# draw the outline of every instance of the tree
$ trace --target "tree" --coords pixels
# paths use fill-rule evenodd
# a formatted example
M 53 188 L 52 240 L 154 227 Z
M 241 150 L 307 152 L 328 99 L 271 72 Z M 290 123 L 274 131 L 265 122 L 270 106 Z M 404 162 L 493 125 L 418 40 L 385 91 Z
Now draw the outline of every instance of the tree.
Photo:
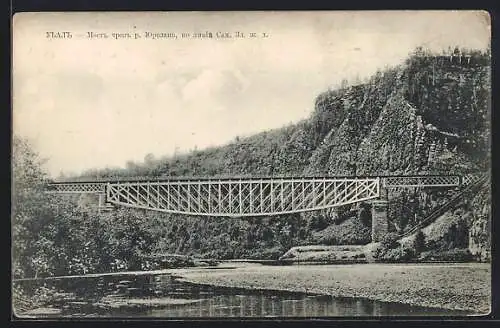
M 371 204 L 366 202 L 362 202 L 364 203 L 361 203 L 360 208 L 359 217 L 361 221 L 364 226 L 371 227 L 372 221 L 371 208 Z
M 43 162 L 27 140 L 14 136 L 13 140 L 12 167 L 12 242 L 13 270 L 15 275 L 24 276 L 33 276 L 37 271 L 37 266 L 41 267 L 43 261 L 39 260 L 31 261 L 36 258 L 40 259 L 47 257 L 41 255 L 36 257 L 37 247 L 37 241 L 46 222 L 47 217 L 44 212 L 47 210 L 48 199 L 43 192 L 43 181 L 48 177 L 41 169 Z
M 347 89 L 349 84 L 347 80 L 348 79 L 343 78 L 341 81 L 340 85 L 340 89 Z
M 154 164 L 155 158 L 154 154 L 150 153 L 148 153 L 144 158 L 144 162 L 147 167 L 151 167 Z
M 399 247 L 399 241 L 398 243 L 399 235 L 396 233 L 389 233 L 385 235 L 384 235 L 381 240 L 381 244 L 384 249 L 392 249 L 397 247 L 398 245 Z
M 413 246 L 416 254 L 420 254 L 421 252 L 425 250 L 426 243 L 425 242 L 425 236 L 421 229 L 419 230 L 415 236 Z
M 312 216 L 309 222 L 309 229 L 315 231 L 319 231 L 324 229 L 329 226 L 329 224 L 328 220 L 325 215 L 321 214 L 317 214 Z
M 107 255 L 107 237 L 101 234 L 107 232 L 102 227 L 100 219 L 95 211 L 79 211 L 78 200 L 67 196 L 48 195 L 44 191 L 47 175 L 42 168 L 43 161 L 27 140 L 14 137 L 13 144 L 12 169 L 12 180 L 13 192 L 12 197 L 13 265 L 14 277 L 21 277 L 45 276 L 92 272 L 97 269 L 102 261 L 102 257 Z
M 457 248 L 466 248 L 468 245 L 468 239 L 469 231 L 466 220 L 461 220 L 456 223 L 456 227 L 454 236 L 454 246 Z

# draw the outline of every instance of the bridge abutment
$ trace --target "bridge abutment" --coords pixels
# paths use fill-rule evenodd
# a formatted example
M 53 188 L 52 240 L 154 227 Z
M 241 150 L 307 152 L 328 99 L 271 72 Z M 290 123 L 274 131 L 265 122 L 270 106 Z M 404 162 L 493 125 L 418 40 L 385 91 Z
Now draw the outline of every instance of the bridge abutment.
M 99 193 L 98 196 L 98 212 L 100 213 L 104 207 L 105 205 L 106 194 L 102 193 Z
M 110 210 L 112 207 L 110 203 L 108 203 L 106 194 L 104 193 L 99 193 L 98 196 L 98 212 L 100 213 Z
M 383 236 L 388 233 L 388 219 L 387 215 L 388 205 L 388 200 L 377 200 L 372 202 L 372 242 L 377 242 L 381 240 Z

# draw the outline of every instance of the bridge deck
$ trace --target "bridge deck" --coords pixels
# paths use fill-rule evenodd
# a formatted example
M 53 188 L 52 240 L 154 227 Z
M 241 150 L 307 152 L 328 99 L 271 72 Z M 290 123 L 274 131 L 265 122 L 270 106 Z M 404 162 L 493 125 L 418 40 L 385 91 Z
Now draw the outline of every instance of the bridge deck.
M 262 175 L 264 176 L 254 175 L 250 176 L 244 175 L 235 175 L 229 176 L 223 175 L 219 176 L 215 175 L 216 176 L 165 176 L 153 177 L 149 176 L 119 177 L 105 177 L 92 179 L 86 178 L 71 178 L 66 180 L 54 181 L 48 182 L 52 184 L 81 183 L 99 183 L 134 182 L 166 182 L 189 181 L 226 181 L 277 180 L 330 179 L 374 179 L 378 178 L 383 179 L 389 178 L 393 179 L 406 178 L 443 178 L 460 177 L 457 175 L 414 175 L 410 176 L 406 175 L 337 175 L 333 176 L 313 175 L 302 175 L 298 176 L 294 175 Z

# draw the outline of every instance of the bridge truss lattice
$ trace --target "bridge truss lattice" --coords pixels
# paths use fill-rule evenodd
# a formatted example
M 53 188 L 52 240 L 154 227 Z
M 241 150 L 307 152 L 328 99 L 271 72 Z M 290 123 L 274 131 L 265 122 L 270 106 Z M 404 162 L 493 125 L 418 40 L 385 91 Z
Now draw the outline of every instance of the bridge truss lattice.
M 472 176 L 391 176 L 385 177 L 336 178 L 329 177 L 314 178 L 215 179 L 193 180 L 135 181 L 62 182 L 49 184 L 47 188 L 48 193 L 74 194 L 91 193 L 105 197 L 105 203 L 165 212 L 194 215 L 235 217 L 279 215 L 324 209 L 379 198 L 381 194 L 381 189 L 440 187 L 456 187 L 473 183 L 477 179 Z

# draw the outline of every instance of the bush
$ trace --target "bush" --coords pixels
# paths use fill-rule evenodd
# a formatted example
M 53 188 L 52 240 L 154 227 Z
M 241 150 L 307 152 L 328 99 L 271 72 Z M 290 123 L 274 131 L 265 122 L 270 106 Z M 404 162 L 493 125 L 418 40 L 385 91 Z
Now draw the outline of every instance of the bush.
M 320 231 L 324 229 L 329 226 L 329 224 L 328 220 L 325 216 L 321 215 L 317 215 L 319 216 L 313 216 L 309 224 L 309 228 L 314 231 Z
M 414 242 L 413 245 L 415 253 L 419 254 L 423 251 L 425 250 L 425 245 L 426 247 L 425 240 L 425 236 L 421 229 L 419 230 L 415 236 Z
M 278 247 L 273 247 L 275 248 L 265 249 L 262 250 L 257 258 L 259 259 L 270 260 L 274 260 L 279 258 L 283 253 L 283 249 L 282 249 Z
M 461 249 L 455 248 L 457 249 L 445 250 L 444 251 L 438 250 L 433 250 L 426 252 L 422 253 L 419 260 L 430 261 L 445 261 L 462 262 L 466 262 L 473 261 L 474 257 L 468 249 Z
M 413 248 L 407 246 L 401 245 L 397 247 L 390 249 L 384 249 L 383 247 L 379 247 L 374 250 L 372 254 L 373 258 L 380 262 L 389 263 L 407 262 L 415 258 L 415 253 Z
M 373 250 L 372 253 L 373 258 L 381 262 L 406 262 L 412 260 L 416 254 L 415 249 L 411 246 L 401 245 L 398 240 L 399 238 L 398 234 L 394 233 L 387 233 L 382 239 L 380 245 Z
M 15 312 L 17 313 L 26 311 L 36 307 L 38 304 L 36 299 L 31 295 L 27 295 L 23 288 L 17 284 L 14 283 L 12 287 L 12 305 Z
M 386 250 L 395 248 L 395 247 L 399 246 L 399 241 L 398 243 L 399 235 L 396 233 L 387 233 L 381 240 L 381 246 Z
M 372 249 L 372 256 L 374 259 L 378 259 L 381 258 L 381 257 L 385 251 L 381 245 L 379 245 Z
M 323 244 L 329 246 L 338 245 L 339 243 L 335 237 L 336 236 L 326 236 L 321 238 L 317 241 L 321 244 Z
M 384 262 L 407 262 L 414 258 L 415 254 L 413 248 L 405 246 L 399 246 L 399 247 L 392 249 L 389 250 L 382 256 L 381 260 Z
M 359 215 L 360 220 L 363 225 L 367 227 L 371 227 L 372 223 L 371 205 L 370 203 L 366 203 L 362 202 L 360 206 L 361 208 Z
M 195 265 L 194 261 L 190 258 L 186 257 L 168 257 L 166 258 L 161 260 L 161 268 L 164 269 L 176 268 L 187 267 L 191 267 Z

